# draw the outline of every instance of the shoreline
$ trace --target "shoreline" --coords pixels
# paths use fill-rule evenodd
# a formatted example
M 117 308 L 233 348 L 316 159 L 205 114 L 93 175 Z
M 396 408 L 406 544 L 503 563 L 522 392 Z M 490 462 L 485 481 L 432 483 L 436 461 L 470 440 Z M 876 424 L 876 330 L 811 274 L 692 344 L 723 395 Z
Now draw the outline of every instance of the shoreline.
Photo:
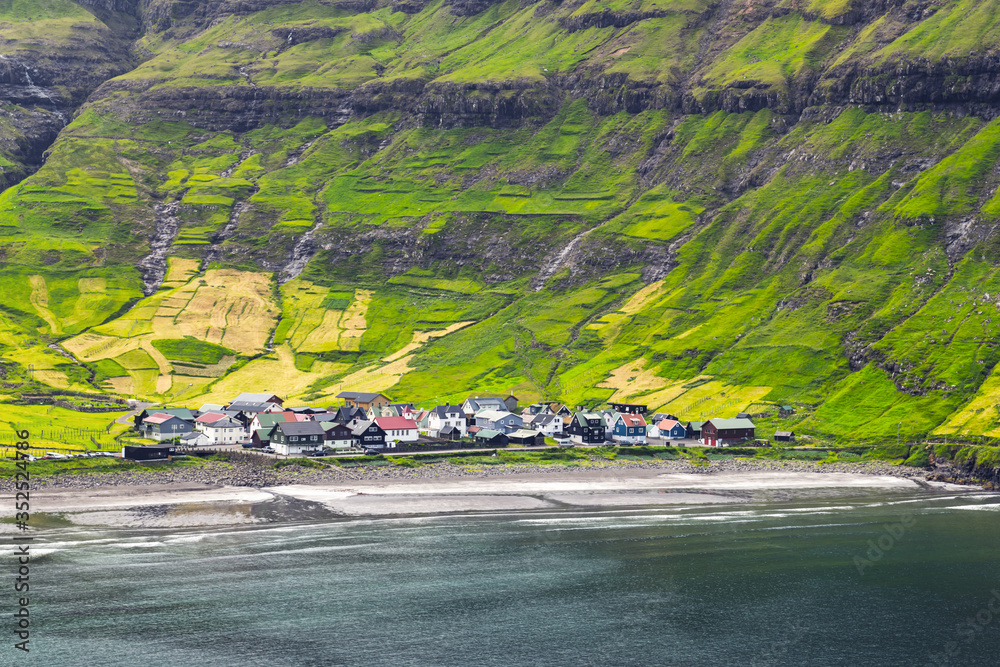
M 206 468 L 58 476 L 32 480 L 32 511 L 37 520 L 52 527 L 163 528 L 251 525 L 352 518 L 427 515 L 475 512 L 709 505 L 868 495 L 875 493 L 983 493 L 981 488 L 927 480 L 929 471 L 877 462 L 823 464 L 793 461 L 755 462 L 718 461 L 709 466 L 693 466 L 686 462 L 615 462 L 586 466 L 537 465 L 461 466 L 445 463 L 416 468 L 393 467 L 322 470 L 292 467 L 277 471 L 251 466 L 232 465 Z M 14 491 L 0 490 L 0 516 L 9 521 L 14 512 Z M 0 532 L 14 532 L 13 523 L 0 523 Z

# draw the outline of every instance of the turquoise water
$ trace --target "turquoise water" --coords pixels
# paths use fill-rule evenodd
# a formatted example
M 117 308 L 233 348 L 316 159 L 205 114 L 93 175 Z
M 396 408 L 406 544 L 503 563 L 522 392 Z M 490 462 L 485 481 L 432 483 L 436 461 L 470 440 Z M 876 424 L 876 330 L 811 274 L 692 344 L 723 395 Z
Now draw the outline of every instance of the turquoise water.
M 0 651 L 3 664 L 76 665 L 687 665 L 1000 665 L 1000 597 L 990 613 L 991 590 L 1000 590 L 1000 496 L 892 496 L 701 507 L 536 512 L 334 522 L 221 530 L 127 531 L 53 530 L 32 570 L 34 632 L 28 659 L 5 646 Z M 882 539 L 882 557 L 870 549 Z M 979 612 L 982 623 L 963 625 Z

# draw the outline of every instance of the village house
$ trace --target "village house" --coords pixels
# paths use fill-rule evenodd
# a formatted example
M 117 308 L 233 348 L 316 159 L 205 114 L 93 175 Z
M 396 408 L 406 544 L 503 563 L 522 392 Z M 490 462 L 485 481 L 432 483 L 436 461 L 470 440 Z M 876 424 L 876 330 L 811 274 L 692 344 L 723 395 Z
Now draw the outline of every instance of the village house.
M 353 422 L 352 431 L 352 436 L 356 445 L 365 449 L 384 449 L 386 446 L 386 435 L 384 430 L 374 421 L 361 420 Z
M 559 417 L 565 418 L 573 416 L 573 412 L 567 405 L 560 403 L 549 403 L 549 412 Z
M 508 434 L 507 435 L 509 445 L 534 446 L 545 446 L 544 437 L 540 432 L 532 430 L 521 429 Z
M 326 434 L 321 423 L 310 421 L 302 422 L 281 422 L 274 425 L 268 435 L 271 447 L 279 454 L 288 455 L 296 455 L 308 451 L 314 450 L 322 447 Z
M 452 439 L 466 437 L 467 427 L 465 414 L 461 406 L 447 404 L 442 406 L 438 406 L 428 412 L 427 419 L 427 427 L 429 435 L 446 439 Z M 447 429 L 445 436 L 441 433 Z
M 678 440 L 687 438 L 687 430 L 684 425 L 678 421 L 671 419 L 663 419 L 655 426 L 660 434 L 656 437 L 669 440 Z
M 324 445 L 332 449 L 348 449 L 354 446 L 354 439 L 352 429 L 346 425 L 331 421 L 318 422 L 326 433 Z
M 623 414 L 639 414 L 644 415 L 647 411 L 647 406 L 645 405 L 612 402 L 610 405 L 612 411 Z
M 411 419 L 404 417 L 377 417 L 373 421 L 385 432 L 385 443 L 406 442 L 414 442 L 418 440 L 419 435 L 416 423 Z
M 234 403 L 229 405 L 224 412 L 225 415 L 241 423 L 250 433 L 251 423 L 255 416 L 262 414 L 276 414 L 282 412 L 282 407 L 276 403 L 266 402 L 268 403 Z
M 795 435 L 793 431 L 777 431 L 775 434 L 775 442 L 795 442 Z
M 193 424 L 196 416 L 191 409 L 184 408 L 165 408 L 161 409 L 152 409 L 154 410 L 145 409 L 133 418 L 136 429 L 142 431 L 142 424 L 146 418 L 155 414 L 164 414 L 177 417 L 182 420 Z
M 251 435 L 250 443 L 253 448 L 263 448 L 270 445 L 270 439 L 269 441 L 271 427 L 266 428 L 261 428 L 253 431 Z
M 560 416 L 553 414 L 539 414 L 532 419 L 530 424 L 532 428 L 541 432 L 544 436 L 558 438 L 562 436 L 564 431 L 564 423 Z
M 519 416 L 505 410 L 491 410 L 487 409 L 479 412 L 475 415 L 476 426 L 481 428 L 495 430 L 507 434 L 522 428 L 523 424 L 523 419 Z
M 391 401 L 388 397 L 380 393 L 372 393 L 344 391 L 337 395 L 336 397 L 344 400 L 346 406 L 360 408 L 366 412 L 375 407 L 384 407 L 390 405 Z
M 468 426 L 475 425 L 475 415 L 479 412 L 485 410 L 507 411 L 507 406 L 501 399 L 497 398 L 469 398 L 463 403 L 462 408 L 466 416 Z
M 297 415 L 305 416 L 308 419 L 317 414 L 327 413 L 327 409 L 307 406 L 299 406 L 295 407 L 288 407 L 284 408 L 284 412 L 291 412 Z
M 483 428 L 476 431 L 473 437 L 478 446 L 482 446 L 499 448 L 506 447 L 509 442 L 507 435 L 496 430 Z
M 183 435 L 176 439 L 177 446 L 188 447 L 203 447 L 213 445 L 211 438 L 201 431 L 199 430 L 195 430 Z
M 747 418 L 725 419 L 714 418 L 704 422 L 701 427 L 701 442 L 706 445 L 716 447 L 729 446 L 751 440 L 755 437 L 755 425 Z
M 194 425 L 195 429 L 200 431 L 203 425 L 212 423 L 229 418 L 224 413 L 218 412 L 207 412 L 198 416 L 194 421 Z
M 340 423 L 349 424 L 356 420 L 367 420 L 368 418 L 364 409 L 354 406 L 342 406 L 337 411 L 334 420 Z
M 607 413 L 605 419 L 607 426 L 606 434 L 611 440 L 623 445 L 646 444 L 646 430 L 647 424 L 641 413 Z
M 704 423 L 703 421 L 689 421 L 685 427 L 687 439 L 701 440 L 701 430 Z
M 225 411 L 227 414 L 236 412 L 246 414 L 250 419 L 254 415 L 262 413 L 277 413 L 285 411 L 280 404 L 271 402 L 234 402 L 227 406 Z
M 284 401 L 276 395 L 268 393 L 240 393 L 230 404 L 241 403 L 257 404 L 262 403 L 272 403 L 282 407 Z
M 605 444 L 605 422 L 600 414 L 588 412 L 576 412 L 565 431 L 570 437 L 571 441 L 577 444 Z
M 249 422 L 248 429 L 251 433 L 260 429 L 269 429 L 278 423 L 293 421 L 299 421 L 294 413 L 288 412 L 278 412 L 276 413 L 261 413 L 253 415 Z
M 193 423 L 171 414 L 161 413 L 155 413 L 142 420 L 140 427 L 140 432 L 144 437 L 154 439 L 158 441 L 173 439 L 193 431 L 194 427 Z
M 209 440 L 211 445 L 216 445 L 237 444 L 246 440 L 246 432 L 242 424 L 228 417 L 201 424 L 199 429 Z

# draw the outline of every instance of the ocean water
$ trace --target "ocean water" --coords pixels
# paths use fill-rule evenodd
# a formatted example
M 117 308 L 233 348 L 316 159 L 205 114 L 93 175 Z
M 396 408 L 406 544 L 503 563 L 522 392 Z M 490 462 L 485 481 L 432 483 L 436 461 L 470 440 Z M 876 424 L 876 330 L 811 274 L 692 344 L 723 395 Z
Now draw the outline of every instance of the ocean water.
M 906 495 L 892 494 L 779 503 L 600 510 L 576 510 L 340 521 L 280 526 L 162 531 L 46 530 L 32 566 L 32 651 L 26 655 L 12 649 L 13 634 L 0 649 L 0 664 L 153 666 L 390 665 L 845 665 L 999 665 L 1000 659 L 1000 497 L 994 495 Z

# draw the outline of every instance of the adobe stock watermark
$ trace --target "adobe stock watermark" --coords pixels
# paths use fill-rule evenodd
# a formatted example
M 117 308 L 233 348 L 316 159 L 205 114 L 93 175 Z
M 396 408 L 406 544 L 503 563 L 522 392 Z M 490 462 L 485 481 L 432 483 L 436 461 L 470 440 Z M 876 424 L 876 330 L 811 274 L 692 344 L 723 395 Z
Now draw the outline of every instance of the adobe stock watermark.
M 808 628 L 803 625 L 797 624 L 788 627 L 780 639 L 769 644 L 759 653 L 751 658 L 746 664 L 750 667 L 766 667 L 789 664 L 794 661 L 788 656 L 790 649 L 800 643 L 808 633 Z
M 863 575 L 867 569 L 873 566 L 884 557 L 887 553 L 893 549 L 906 533 L 917 521 L 912 513 L 906 513 L 897 522 L 883 524 L 883 533 L 876 539 L 868 540 L 867 544 L 868 548 L 862 556 L 857 555 L 852 559 L 859 575 Z
M 948 664 L 961 653 L 964 648 L 972 644 L 1000 615 L 1000 589 L 994 587 L 991 591 L 992 596 L 986 604 L 972 616 L 957 624 L 955 630 L 956 639 L 947 642 L 940 652 L 931 655 L 927 663 L 927 667 L 940 667 Z

